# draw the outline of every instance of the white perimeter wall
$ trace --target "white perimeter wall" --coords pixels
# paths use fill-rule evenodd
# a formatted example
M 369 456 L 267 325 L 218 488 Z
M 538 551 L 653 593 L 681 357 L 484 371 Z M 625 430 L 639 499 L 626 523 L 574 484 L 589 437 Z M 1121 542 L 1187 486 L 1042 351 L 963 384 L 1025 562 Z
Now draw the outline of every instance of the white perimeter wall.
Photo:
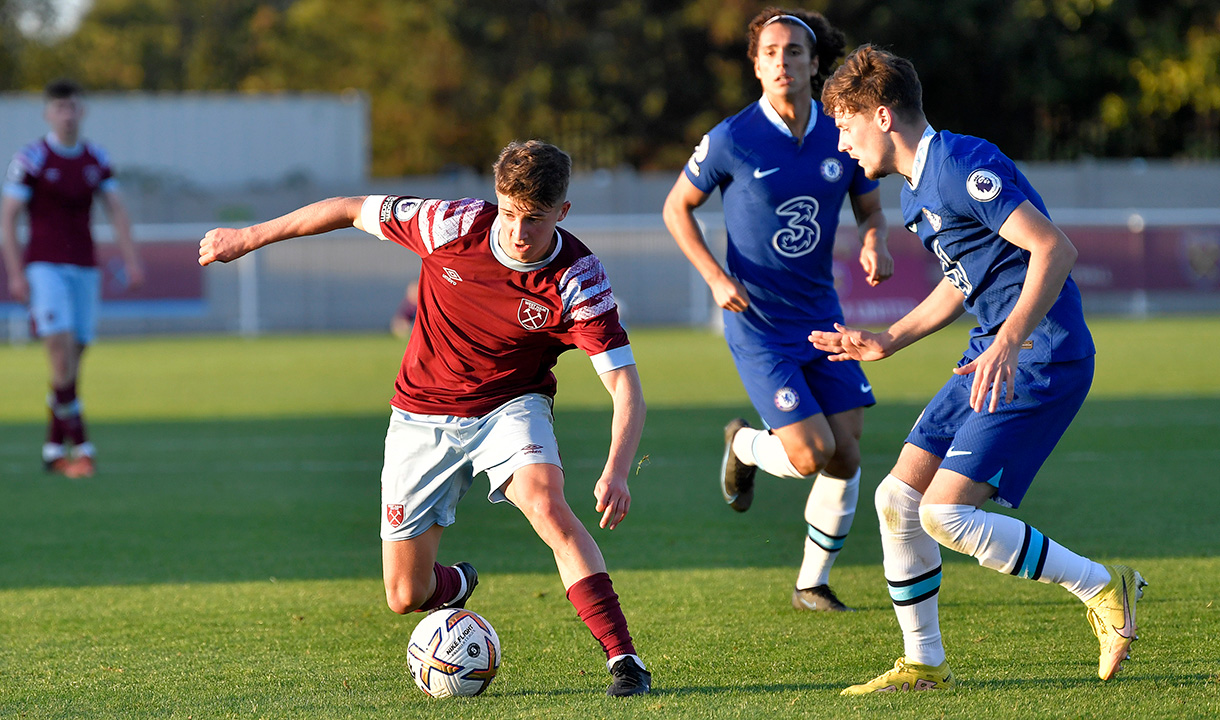
M 83 135 L 107 150 L 121 175 L 131 184 L 195 188 L 224 188 L 287 183 L 347 184 L 364 182 L 369 174 L 369 101 L 363 93 L 353 91 L 342 94 L 233 94 L 189 93 L 177 94 L 87 94 Z M 46 133 L 41 94 L 0 95 L 0 156 L 5 167 L 18 148 Z

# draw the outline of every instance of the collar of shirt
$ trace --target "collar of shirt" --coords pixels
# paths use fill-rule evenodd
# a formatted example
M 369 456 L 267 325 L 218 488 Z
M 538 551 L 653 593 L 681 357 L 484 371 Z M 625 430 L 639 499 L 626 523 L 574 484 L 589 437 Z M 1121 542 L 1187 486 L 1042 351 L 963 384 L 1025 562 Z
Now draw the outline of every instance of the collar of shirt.
M 78 140 L 76 144 L 72 146 L 67 146 L 60 143 L 54 132 L 50 132 L 44 137 L 51 150 L 62 157 L 72 158 L 80 156 L 84 150 L 84 145 L 82 141 Z
M 758 102 L 765 116 L 776 128 L 789 137 L 796 139 L 786 123 L 783 119 L 771 104 L 764 94 Z M 821 113 L 817 110 L 817 101 L 811 100 L 810 116 L 802 138 L 808 136 L 815 126 L 818 117 Z
M 555 231 L 556 240 L 554 250 L 546 257 L 533 263 L 523 263 L 508 256 L 498 242 L 500 231 L 500 224 L 498 216 L 493 222 L 489 234 L 489 239 L 494 258 L 504 266 L 520 272 L 530 272 L 546 266 L 562 251 L 563 239 L 557 228 Z
M 912 173 L 911 177 L 908 181 L 908 186 L 914 191 L 917 187 L 923 171 L 926 161 L 927 154 L 931 140 L 936 135 L 936 131 L 929 125 L 927 125 L 918 144 L 912 166 Z

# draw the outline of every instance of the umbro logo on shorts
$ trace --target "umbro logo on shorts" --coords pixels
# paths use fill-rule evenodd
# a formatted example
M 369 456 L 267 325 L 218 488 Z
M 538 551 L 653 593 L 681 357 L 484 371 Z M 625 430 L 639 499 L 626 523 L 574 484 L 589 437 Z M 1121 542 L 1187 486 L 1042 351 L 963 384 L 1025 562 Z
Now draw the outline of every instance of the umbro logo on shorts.
M 528 444 L 522 448 L 521 453 L 525 455 L 529 455 L 542 454 L 544 449 L 543 446 L 535 444 Z

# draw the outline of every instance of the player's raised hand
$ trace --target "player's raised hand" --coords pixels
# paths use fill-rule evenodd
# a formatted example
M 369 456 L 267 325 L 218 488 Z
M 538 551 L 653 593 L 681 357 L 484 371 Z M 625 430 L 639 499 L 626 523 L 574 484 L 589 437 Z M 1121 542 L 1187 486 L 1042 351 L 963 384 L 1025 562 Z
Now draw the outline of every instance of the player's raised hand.
M 875 361 L 890 356 L 889 344 L 889 336 L 883 333 L 873 333 L 869 331 L 851 328 L 835 323 L 836 332 L 824 331 L 812 331 L 808 337 L 809 341 L 819 350 L 829 353 L 829 359 L 833 361 L 855 360 L 860 361 Z
M 137 289 L 143 286 L 145 279 L 145 274 L 143 265 L 138 259 L 134 259 L 127 262 L 125 266 L 127 277 L 127 289 Z
M 971 362 L 952 370 L 957 375 L 974 374 L 971 389 L 970 406 L 976 412 L 982 412 L 985 405 L 989 412 L 995 412 L 998 406 L 1002 386 L 1006 403 L 1013 402 L 1015 395 L 1015 381 L 1018 356 L 1017 349 L 1006 343 L 995 341 L 982 353 Z
M 973 360 L 960 367 L 953 367 L 954 375 L 969 375 L 974 372 L 974 380 L 970 384 L 970 408 L 977 412 L 982 412 L 985 405 L 988 412 L 994 412 L 999 404 L 1000 388 L 1004 388 L 1004 403 L 1011 403 L 1016 393 L 1016 369 L 1017 351 L 1007 343 L 996 341 Z
M 726 275 L 722 278 L 710 284 L 714 300 L 719 307 L 735 312 L 744 312 L 749 306 L 749 299 L 747 290 L 736 280 Z
M 878 249 L 870 244 L 861 248 L 859 260 L 865 273 L 868 284 L 875 287 L 892 276 L 894 271 L 894 260 L 887 248 Z
M 256 248 L 245 240 L 246 231 L 228 228 L 216 228 L 208 232 L 200 242 L 199 253 L 199 265 L 205 266 L 213 262 L 228 262 L 238 258 Z
M 15 301 L 23 304 L 28 302 L 29 298 L 29 289 L 28 282 L 23 272 L 9 273 L 8 282 L 8 291 L 11 298 Z
M 614 530 L 625 517 L 629 510 L 631 499 L 626 479 L 622 477 L 616 477 L 610 474 L 603 474 L 596 484 L 594 490 L 594 494 L 596 501 L 596 510 L 603 514 L 598 527 Z

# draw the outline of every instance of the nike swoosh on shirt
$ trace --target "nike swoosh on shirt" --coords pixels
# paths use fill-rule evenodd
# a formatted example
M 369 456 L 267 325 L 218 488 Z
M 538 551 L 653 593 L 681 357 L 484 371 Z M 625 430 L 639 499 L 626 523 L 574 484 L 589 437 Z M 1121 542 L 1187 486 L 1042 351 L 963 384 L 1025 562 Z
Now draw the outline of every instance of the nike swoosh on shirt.
M 871 392 L 872 388 L 871 384 L 864 383 L 860 385 L 860 391 L 863 393 Z
M 949 458 L 959 456 L 964 456 L 973 455 L 972 451 L 965 451 L 955 450 L 951 447 L 946 454 L 946 458 Z
M 779 167 L 764 171 L 760 168 L 756 168 L 753 172 L 754 178 L 759 179 L 763 178 L 773 173 L 778 171 L 780 168 Z

